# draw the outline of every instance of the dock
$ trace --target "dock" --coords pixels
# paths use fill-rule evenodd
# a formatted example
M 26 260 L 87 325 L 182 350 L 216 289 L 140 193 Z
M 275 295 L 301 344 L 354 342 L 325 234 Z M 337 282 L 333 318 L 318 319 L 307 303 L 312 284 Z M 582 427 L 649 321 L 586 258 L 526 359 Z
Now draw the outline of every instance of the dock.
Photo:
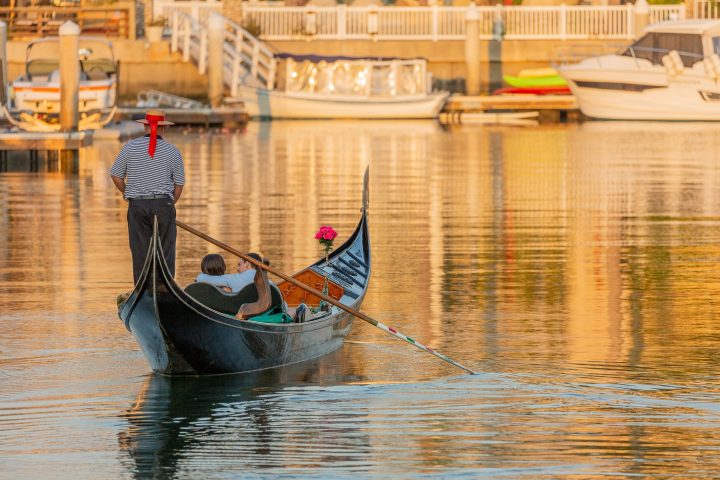
M 490 112 L 520 112 L 535 111 L 539 112 L 538 118 L 542 121 L 550 121 L 555 122 L 582 118 L 574 95 L 545 95 L 513 94 L 511 95 L 494 95 L 477 96 L 453 95 L 448 101 L 444 109 L 444 113 L 449 123 L 462 123 L 462 116 L 467 113 Z
M 48 167 L 53 169 L 59 164 L 62 170 L 76 171 L 78 167 L 78 150 L 92 144 L 92 132 L 27 132 L 7 130 L 0 130 L 0 171 L 8 171 L 9 152 L 28 152 L 31 171 L 37 171 L 39 167 L 39 152 L 46 152 Z
M 220 126 L 230 128 L 236 128 L 244 126 L 249 121 L 249 117 L 243 108 L 234 106 L 219 107 L 195 108 L 191 109 L 185 108 L 171 108 L 160 106 L 159 108 L 163 110 L 168 120 L 180 125 L 197 125 L 209 128 L 212 126 Z M 117 109 L 114 120 L 134 120 L 144 118 L 147 108 L 129 107 L 123 107 Z

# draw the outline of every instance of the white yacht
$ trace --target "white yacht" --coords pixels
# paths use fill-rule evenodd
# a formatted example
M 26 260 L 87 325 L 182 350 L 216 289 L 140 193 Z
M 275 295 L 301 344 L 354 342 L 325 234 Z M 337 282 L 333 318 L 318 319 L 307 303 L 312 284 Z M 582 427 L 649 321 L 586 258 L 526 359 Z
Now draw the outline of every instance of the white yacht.
M 582 112 L 589 117 L 601 119 L 648 120 L 720 121 L 720 20 L 677 20 L 652 24 L 646 28 L 640 38 L 617 54 L 588 58 L 576 64 L 559 67 L 560 74 L 566 78 Z

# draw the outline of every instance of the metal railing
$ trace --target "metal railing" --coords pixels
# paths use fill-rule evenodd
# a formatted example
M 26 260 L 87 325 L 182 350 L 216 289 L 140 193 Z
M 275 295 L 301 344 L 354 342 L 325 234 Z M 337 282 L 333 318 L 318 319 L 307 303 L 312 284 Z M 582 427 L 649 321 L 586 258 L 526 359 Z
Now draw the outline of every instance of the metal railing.
M 57 35 L 59 27 L 69 19 L 78 24 L 83 34 L 132 39 L 136 38 L 135 21 L 135 4 L 131 2 L 118 2 L 111 5 L 105 6 L 69 7 L 0 7 L 0 19 L 8 25 L 8 37 L 12 39 L 51 36 Z

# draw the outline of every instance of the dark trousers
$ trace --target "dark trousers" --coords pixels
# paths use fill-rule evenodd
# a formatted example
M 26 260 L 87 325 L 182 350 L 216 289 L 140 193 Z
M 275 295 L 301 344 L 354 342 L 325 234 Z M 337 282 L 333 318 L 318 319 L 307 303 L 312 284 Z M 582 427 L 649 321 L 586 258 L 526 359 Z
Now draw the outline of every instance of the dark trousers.
M 172 199 L 130 200 L 127 215 L 130 248 L 132 256 L 134 281 L 137 285 L 147 256 L 153 232 L 154 217 L 157 217 L 159 234 L 163 253 L 171 273 L 174 275 L 175 269 L 176 235 L 177 231 L 175 222 L 176 212 Z

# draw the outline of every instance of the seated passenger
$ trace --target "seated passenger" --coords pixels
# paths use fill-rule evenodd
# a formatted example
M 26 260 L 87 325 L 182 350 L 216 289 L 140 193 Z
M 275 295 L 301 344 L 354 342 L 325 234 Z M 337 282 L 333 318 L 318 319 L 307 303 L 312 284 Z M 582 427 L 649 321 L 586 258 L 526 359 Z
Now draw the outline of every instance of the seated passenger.
M 219 254 L 208 254 L 201 260 L 201 272 L 196 279 L 197 282 L 206 283 L 219 288 L 223 291 L 228 293 L 232 291 L 230 286 L 227 281 L 225 273 L 226 269 L 224 258 Z
M 258 300 L 254 302 L 242 304 L 235 316 L 239 320 L 246 320 L 250 319 L 257 322 L 268 323 L 302 323 L 313 319 L 313 314 L 303 302 L 295 308 L 289 307 L 285 301 L 280 297 L 280 304 L 272 306 L 272 295 L 270 283 L 268 279 L 267 271 L 249 262 L 244 262 L 255 272 L 253 281 L 255 285 L 258 295 Z M 266 259 L 262 258 L 257 254 L 248 254 L 252 258 L 269 266 L 270 262 Z
M 254 276 L 253 280 L 257 290 L 258 296 L 258 300 L 254 302 L 242 304 L 235 317 L 239 320 L 246 320 L 264 313 L 270 309 L 271 305 L 271 292 L 267 272 L 263 269 L 255 265 L 245 261 L 246 264 L 250 265 L 254 272 Z M 268 259 L 256 259 L 269 266 Z M 251 256 L 255 259 L 255 255 Z
M 225 263 L 220 254 L 208 254 L 203 260 L 204 263 L 207 258 L 215 256 L 219 257 L 222 262 L 222 274 L 216 275 L 209 274 L 203 269 L 201 264 L 202 273 L 197 277 L 196 281 L 210 284 L 220 288 L 227 287 L 231 293 L 237 293 L 246 286 L 252 283 L 255 275 L 255 271 L 250 263 L 242 259 L 238 259 L 237 273 L 233 274 L 225 274 Z M 247 255 L 261 262 L 263 257 L 256 253 L 248 253 Z

